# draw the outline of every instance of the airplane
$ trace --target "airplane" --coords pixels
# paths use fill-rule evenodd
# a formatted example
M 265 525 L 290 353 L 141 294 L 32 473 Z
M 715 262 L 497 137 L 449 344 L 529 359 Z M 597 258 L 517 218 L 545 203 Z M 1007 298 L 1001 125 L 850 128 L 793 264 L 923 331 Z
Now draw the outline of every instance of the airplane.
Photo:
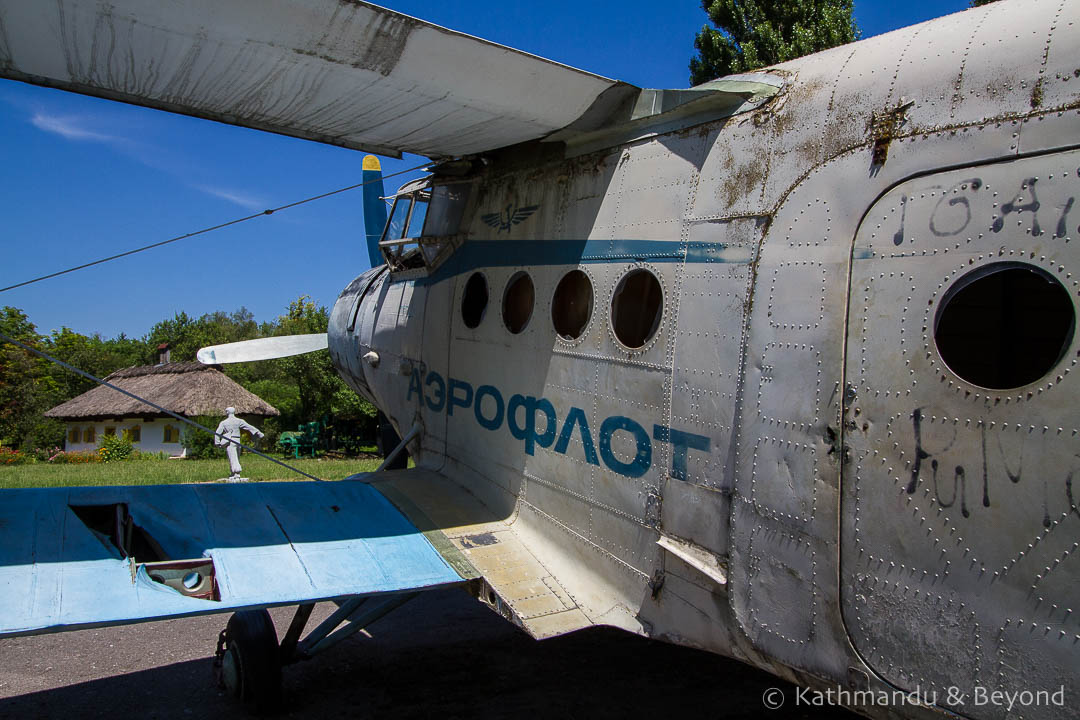
M 239 0 L 164 5 L 137 0 L 0 3 L 0 76 L 395 157 L 406 151 L 431 158 L 430 174 L 398 189 L 383 229 L 365 228 L 373 267 L 347 286 L 334 305 L 325 342 L 343 379 L 388 417 L 415 465 L 336 482 L 5 491 L 0 517 L 4 636 L 233 610 L 218 652 L 227 688 L 264 708 L 278 696 L 282 665 L 326 647 L 428 588 L 458 585 L 538 640 L 601 624 L 742 660 L 801 686 L 809 697 L 872 717 L 1073 718 L 1079 697 L 1080 408 L 1077 398 L 1080 191 L 1080 5 L 1056 0 L 1005 0 L 771 67 L 681 90 L 641 89 L 451 31 L 365 2 L 268 0 L 256 12 Z M 297 617 L 280 643 L 263 607 L 298 605 Z M 326 600 L 340 609 L 301 641 L 313 602 Z M 276 356 L 273 345 L 233 353 L 245 359 Z

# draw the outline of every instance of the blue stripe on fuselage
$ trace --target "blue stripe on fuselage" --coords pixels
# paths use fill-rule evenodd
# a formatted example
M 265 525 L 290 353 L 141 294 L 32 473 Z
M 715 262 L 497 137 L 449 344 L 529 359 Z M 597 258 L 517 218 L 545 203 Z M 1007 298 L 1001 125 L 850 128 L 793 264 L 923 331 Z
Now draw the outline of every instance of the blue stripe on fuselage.
M 682 262 L 693 264 L 712 263 L 733 264 L 747 264 L 753 260 L 753 249 L 745 246 L 720 243 L 617 239 L 609 240 L 525 240 L 467 241 L 428 277 L 416 279 L 418 285 L 434 284 L 458 275 L 483 268 L 529 266 L 575 265 L 620 262 L 639 262 L 663 263 Z

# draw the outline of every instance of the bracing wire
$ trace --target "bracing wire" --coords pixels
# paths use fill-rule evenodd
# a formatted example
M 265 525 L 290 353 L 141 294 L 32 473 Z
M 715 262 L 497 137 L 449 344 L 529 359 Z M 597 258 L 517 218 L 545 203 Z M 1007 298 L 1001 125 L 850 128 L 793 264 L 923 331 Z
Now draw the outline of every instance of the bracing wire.
M 430 163 L 425 163 L 417 166 L 386 175 L 376 179 L 358 183 L 212 226 L 110 256 L 1 288 L 0 292 L 4 292 L 94 266 L 224 228 L 349 191 L 385 179 L 424 169 Z M 183 423 L 218 437 L 225 438 L 212 430 L 119 387 L 6 335 L 0 332 L 0 341 L 7 342 L 39 356 L 68 370 L 145 404 Z M 321 481 L 321 479 L 248 446 L 230 439 L 233 444 L 312 480 Z
M 125 257 L 238 224 L 328 197 L 350 191 L 371 183 L 423 169 L 431 163 L 426 163 L 383 176 L 379 178 L 341 188 L 229 221 L 130 250 L 8 286 L 0 288 L 0 292 L 4 292 L 22 287 Z
M 237 446 L 271 461 L 279 465 L 315 481 L 323 480 L 248 446 L 219 434 L 215 431 L 168 410 L 148 400 L 75 367 L 48 354 L 12 338 L 0 332 L 0 341 L 7 342 L 39 356 L 68 370 L 145 404 L 181 422 L 220 438 L 226 439 Z

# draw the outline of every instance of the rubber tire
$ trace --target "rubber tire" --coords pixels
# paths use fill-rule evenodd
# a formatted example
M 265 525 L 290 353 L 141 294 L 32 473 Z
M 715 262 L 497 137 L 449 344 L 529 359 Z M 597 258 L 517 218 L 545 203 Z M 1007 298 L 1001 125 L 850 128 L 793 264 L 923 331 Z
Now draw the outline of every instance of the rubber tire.
M 267 714 L 280 708 L 282 682 L 278 640 L 275 627 L 266 609 L 235 612 L 229 619 L 226 630 L 226 653 L 230 655 L 226 662 L 232 661 L 237 669 L 236 675 L 238 682 L 237 687 L 228 688 L 232 695 L 258 714 Z

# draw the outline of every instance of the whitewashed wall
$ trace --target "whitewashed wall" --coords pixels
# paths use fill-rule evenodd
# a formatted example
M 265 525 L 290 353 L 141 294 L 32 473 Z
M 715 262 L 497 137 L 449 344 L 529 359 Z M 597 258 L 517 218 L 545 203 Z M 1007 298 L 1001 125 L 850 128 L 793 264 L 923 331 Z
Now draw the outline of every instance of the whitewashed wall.
M 65 451 L 84 451 L 96 449 L 105 433 L 106 428 L 114 428 L 117 435 L 136 426 L 141 429 L 140 440 L 133 443 L 134 448 L 141 452 L 157 453 L 162 452 L 174 457 L 184 457 L 185 451 L 179 441 L 179 432 L 182 428 L 182 424 L 174 420 L 129 418 L 124 420 L 67 422 L 65 434 Z M 164 432 L 167 424 L 177 429 L 177 442 L 164 443 Z M 94 442 L 83 442 L 85 430 L 92 426 L 94 430 Z M 71 431 L 77 427 L 79 433 L 79 442 L 71 442 Z

